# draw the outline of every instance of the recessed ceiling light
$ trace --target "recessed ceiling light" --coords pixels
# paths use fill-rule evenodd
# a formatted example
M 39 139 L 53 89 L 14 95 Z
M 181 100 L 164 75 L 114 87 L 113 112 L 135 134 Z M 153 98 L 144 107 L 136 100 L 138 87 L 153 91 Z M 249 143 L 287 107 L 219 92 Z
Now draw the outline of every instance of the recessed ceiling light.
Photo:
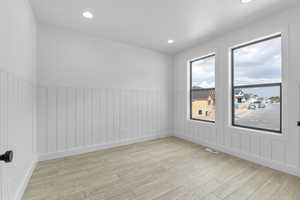
M 94 18 L 93 17 L 93 15 L 90 11 L 86 11 L 82 13 L 83 17 L 90 19 Z
M 241 3 L 247 4 L 245 3 L 249 3 L 253 0 L 241 0 Z
M 169 44 L 173 44 L 175 41 L 171 39 L 169 39 L 168 42 Z

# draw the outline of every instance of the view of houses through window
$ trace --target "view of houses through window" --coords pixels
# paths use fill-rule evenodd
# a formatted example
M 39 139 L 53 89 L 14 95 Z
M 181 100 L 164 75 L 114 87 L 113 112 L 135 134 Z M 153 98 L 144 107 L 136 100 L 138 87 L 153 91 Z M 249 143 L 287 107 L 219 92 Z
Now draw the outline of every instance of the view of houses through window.
M 282 107 L 281 103 L 282 95 L 281 72 L 282 68 L 281 35 L 277 35 L 272 37 L 245 45 L 232 49 L 232 125 L 247 128 L 281 133 L 282 128 L 281 115 Z M 211 55 L 190 61 L 190 119 L 211 122 L 215 122 L 216 105 L 215 82 L 215 55 Z
M 215 91 L 215 55 L 210 55 L 190 62 L 191 83 L 190 88 L 191 88 L 190 93 L 191 97 L 190 108 L 191 119 L 211 122 L 215 122 L 215 109 L 216 111 L 215 104 L 216 100 Z
M 271 38 L 233 49 L 232 52 L 232 66 L 233 78 L 232 82 L 233 86 L 232 97 L 233 104 L 232 123 L 235 126 L 271 131 L 276 132 L 281 132 L 281 36 L 276 36 Z

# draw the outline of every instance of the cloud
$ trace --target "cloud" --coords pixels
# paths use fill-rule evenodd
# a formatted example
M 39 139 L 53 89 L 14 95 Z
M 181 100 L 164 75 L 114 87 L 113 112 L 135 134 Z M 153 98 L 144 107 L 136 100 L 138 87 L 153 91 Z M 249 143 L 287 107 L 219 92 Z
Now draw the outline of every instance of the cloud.
M 236 84 L 253 84 L 272 83 L 281 82 L 281 38 L 274 38 L 276 39 L 269 40 L 249 46 L 235 50 L 234 55 L 234 74 Z
M 198 86 L 202 88 L 214 88 L 215 86 L 214 82 L 211 82 L 203 81 L 201 82 L 194 82 L 193 86 Z
M 215 57 L 213 56 L 211 57 L 210 57 L 193 62 L 192 69 L 192 85 L 195 86 L 199 86 L 204 88 L 208 88 L 215 87 Z
M 257 84 L 272 83 L 276 83 L 281 82 L 281 69 L 282 65 L 281 52 L 281 38 L 276 38 L 241 48 L 234 50 L 234 79 L 235 85 Z M 215 57 L 210 57 L 193 62 L 192 71 L 192 85 L 207 88 L 215 87 Z

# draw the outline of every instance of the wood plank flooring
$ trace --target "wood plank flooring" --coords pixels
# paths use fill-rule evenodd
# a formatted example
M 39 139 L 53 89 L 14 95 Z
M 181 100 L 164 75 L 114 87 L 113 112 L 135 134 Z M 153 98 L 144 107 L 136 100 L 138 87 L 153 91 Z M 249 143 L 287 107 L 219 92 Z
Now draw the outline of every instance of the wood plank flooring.
M 161 139 L 105 150 L 59 159 L 47 161 L 39 163 L 24 195 L 23 200 L 300 200 L 300 178 L 285 174 L 223 153 L 213 154 L 205 151 L 204 147 L 173 137 Z

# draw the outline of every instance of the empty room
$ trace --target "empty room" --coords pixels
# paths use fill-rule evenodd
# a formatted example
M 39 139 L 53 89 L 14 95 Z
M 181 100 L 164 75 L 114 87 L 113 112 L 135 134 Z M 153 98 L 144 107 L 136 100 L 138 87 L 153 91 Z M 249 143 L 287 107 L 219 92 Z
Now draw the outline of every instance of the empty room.
M 300 200 L 300 0 L 0 0 L 0 200 Z

